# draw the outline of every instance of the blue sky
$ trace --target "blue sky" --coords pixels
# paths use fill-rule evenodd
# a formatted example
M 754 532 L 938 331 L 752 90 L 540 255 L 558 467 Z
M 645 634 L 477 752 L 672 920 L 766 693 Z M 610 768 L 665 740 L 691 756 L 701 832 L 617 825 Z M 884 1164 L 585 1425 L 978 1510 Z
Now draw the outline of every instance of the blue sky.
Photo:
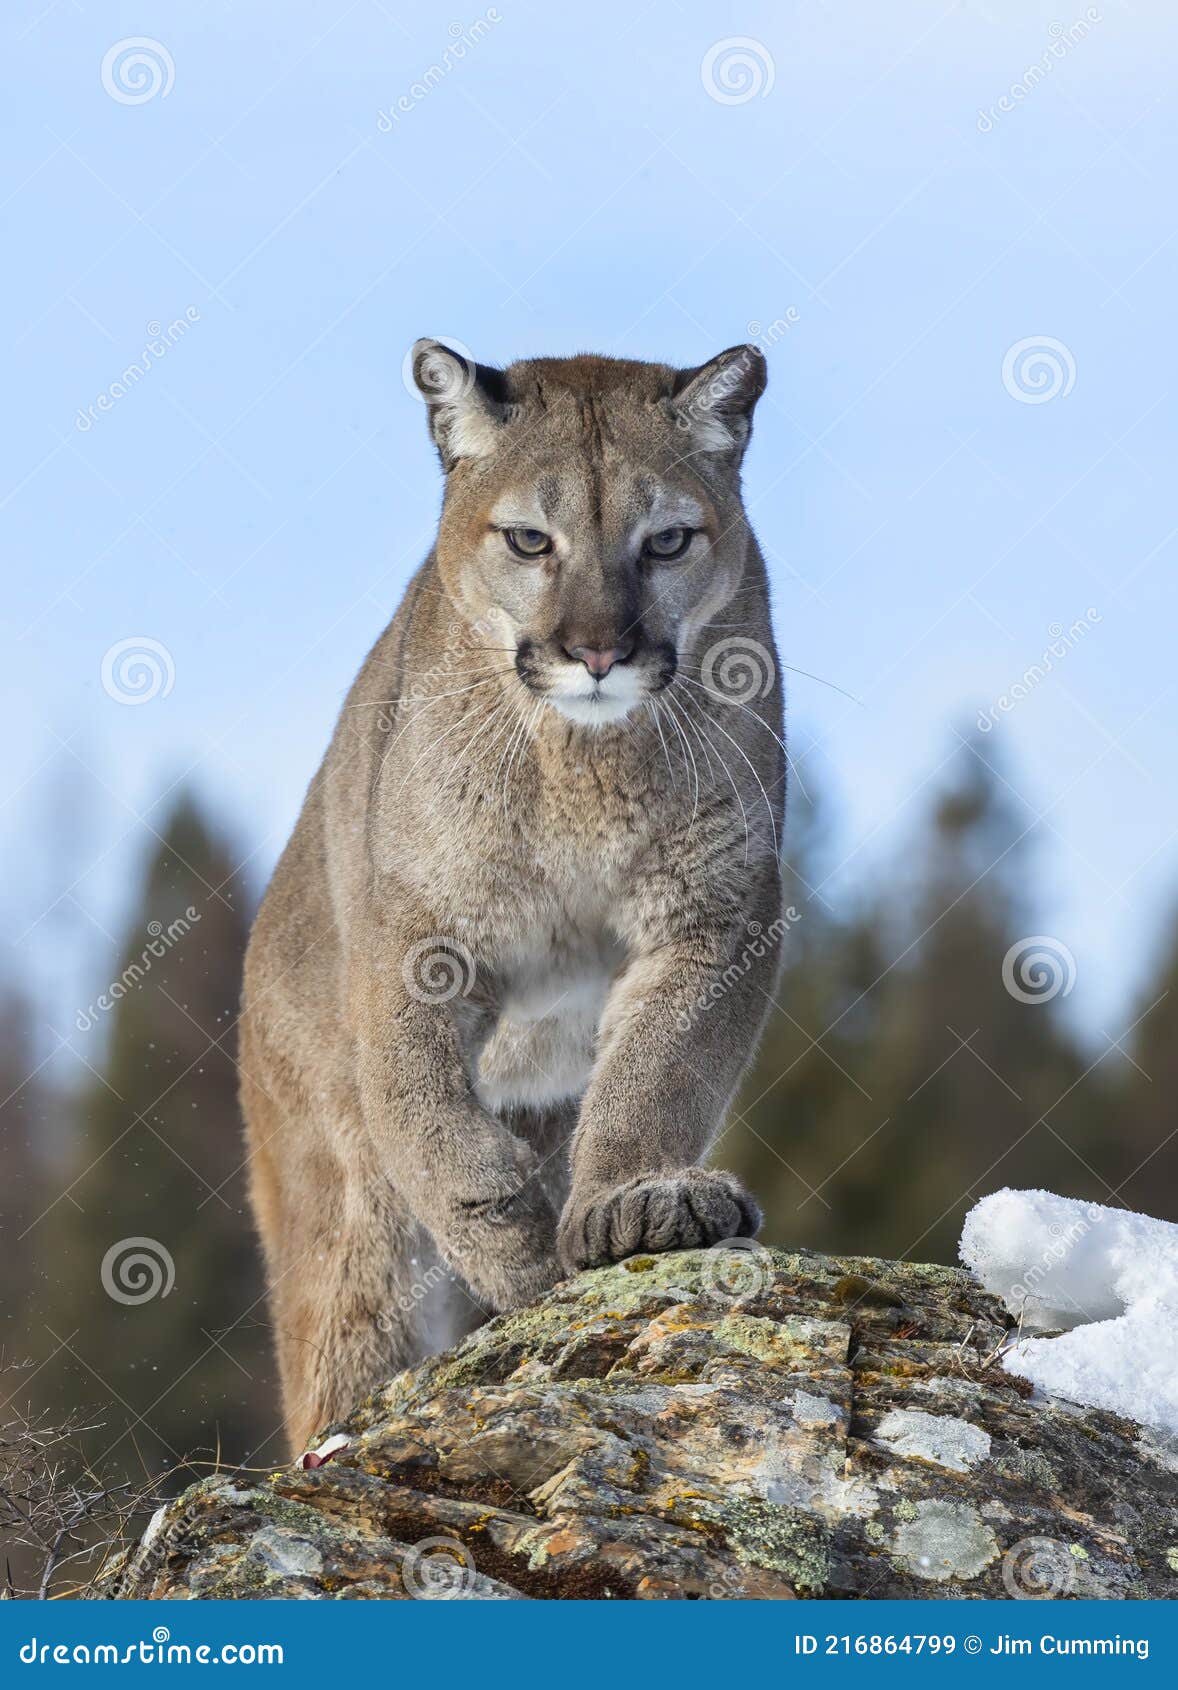
M 772 378 L 747 461 L 748 506 L 769 559 L 783 659 L 859 696 L 791 677 L 792 751 L 837 801 L 844 861 L 826 891 L 834 902 L 868 879 L 916 822 L 959 726 L 991 707 L 1079 619 L 1087 627 L 992 730 L 1039 843 L 1043 922 L 1077 957 L 1073 1011 L 1088 1028 L 1119 1032 L 1178 884 L 1175 722 L 1174 299 L 1178 296 L 1174 12 L 1156 0 L 1024 0 L 715 6 L 690 0 L 455 9 L 372 0 L 257 0 L 252 4 L 14 0 L 0 25 L 9 84 L 0 166 L 7 248 L 0 506 L 9 733 L 0 744 L 0 814 L 9 969 L 49 989 L 63 1025 L 107 976 L 132 877 L 165 813 L 160 792 L 185 777 L 224 811 L 258 885 L 279 852 L 350 680 L 429 543 L 441 489 L 420 406 L 402 384 L 402 357 L 420 333 L 455 338 L 486 362 L 583 348 L 690 364 L 750 336 L 766 345 Z M 159 695 L 132 707 L 102 682 L 108 652 L 142 638 L 161 648 Z M 111 49 L 141 37 L 151 42 L 145 82 L 135 79 Z M 112 394 L 133 360 L 145 375 Z M 176 322 L 162 356 L 142 356 Z

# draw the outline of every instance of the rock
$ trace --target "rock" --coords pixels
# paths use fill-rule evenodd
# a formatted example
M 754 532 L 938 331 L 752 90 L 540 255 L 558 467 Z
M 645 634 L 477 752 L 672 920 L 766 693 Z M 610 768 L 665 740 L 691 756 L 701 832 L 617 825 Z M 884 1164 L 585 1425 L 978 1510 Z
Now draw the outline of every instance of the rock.
M 94 1594 L 122 1598 L 858 1598 L 1039 1596 L 1127 1598 L 1178 1597 L 1178 1464 L 1174 1450 L 1119 1417 L 1037 1397 L 996 1361 L 1009 1324 L 1001 1306 L 960 1270 L 751 1248 L 640 1257 L 560 1283 L 532 1306 L 494 1320 L 454 1349 L 394 1378 L 321 1436 L 342 1432 L 348 1442 L 316 1468 L 288 1467 L 257 1483 L 227 1473 L 204 1480 L 171 1502 Z

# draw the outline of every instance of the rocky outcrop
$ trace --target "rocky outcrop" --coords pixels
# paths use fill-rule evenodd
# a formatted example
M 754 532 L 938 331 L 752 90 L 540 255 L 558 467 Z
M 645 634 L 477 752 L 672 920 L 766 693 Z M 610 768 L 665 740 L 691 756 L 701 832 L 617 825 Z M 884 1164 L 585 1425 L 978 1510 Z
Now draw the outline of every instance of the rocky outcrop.
M 997 1361 L 1009 1325 L 1001 1307 L 963 1273 L 946 1268 L 750 1248 L 640 1257 L 560 1283 L 534 1305 L 493 1321 L 453 1350 L 391 1380 L 330 1432 L 349 1440 L 318 1468 L 289 1467 L 258 1481 L 224 1473 L 194 1486 L 157 1515 L 139 1547 L 103 1580 L 96 1594 L 119 1597 L 598 1598 L 1175 1597 L 1178 1593 L 1178 1458 L 1135 1425 L 1108 1414 L 1040 1400 Z

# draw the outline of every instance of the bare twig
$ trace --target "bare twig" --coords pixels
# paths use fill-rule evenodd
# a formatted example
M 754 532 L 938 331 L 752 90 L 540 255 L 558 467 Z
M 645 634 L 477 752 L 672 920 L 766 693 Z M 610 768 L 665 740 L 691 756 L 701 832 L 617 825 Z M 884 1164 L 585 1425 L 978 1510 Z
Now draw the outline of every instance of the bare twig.
M 66 1565 L 90 1562 L 91 1579 L 70 1591 L 85 1590 L 107 1563 L 114 1548 L 123 1544 L 129 1526 L 160 1501 L 160 1480 L 147 1474 L 143 1485 L 108 1481 L 91 1471 L 79 1440 L 101 1426 L 79 1420 L 59 1423 L 43 1412 L 12 1407 L 10 1397 L 7 1418 L 0 1422 L 0 1531 L 10 1548 L 5 1562 L 3 1599 L 49 1600 L 58 1594 L 54 1586 Z

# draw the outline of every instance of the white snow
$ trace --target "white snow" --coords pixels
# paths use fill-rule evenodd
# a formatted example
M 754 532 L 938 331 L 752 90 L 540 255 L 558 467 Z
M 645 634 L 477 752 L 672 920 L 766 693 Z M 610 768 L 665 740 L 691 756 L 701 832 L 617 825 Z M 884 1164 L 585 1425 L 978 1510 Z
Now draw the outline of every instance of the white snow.
M 1178 1434 L 1178 1225 L 1129 1212 L 1036 1191 L 1003 1190 L 982 1199 L 966 1217 L 960 1245 L 961 1258 L 987 1289 L 999 1295 L 1026 1331 L 1060 1331 L 1061 1337 L 1018 1338 L 1003 1355 L 1003 1366 L 1049 1393 L 1083 1404 L 1104 1408 Z

